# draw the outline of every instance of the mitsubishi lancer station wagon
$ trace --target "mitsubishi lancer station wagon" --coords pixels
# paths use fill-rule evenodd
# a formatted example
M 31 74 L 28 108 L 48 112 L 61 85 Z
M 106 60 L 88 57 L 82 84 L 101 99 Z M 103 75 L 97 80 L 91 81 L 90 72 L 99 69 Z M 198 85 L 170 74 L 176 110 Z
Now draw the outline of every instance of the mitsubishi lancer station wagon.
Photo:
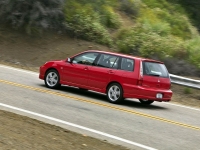
M 94 91 L 104 93 L 107 95 L 107 99 L 112 103 L 118 103 L 122 102 L 126 98 L 134 98 L 138 99 L 141 103 L 149 105 L 155 101 L 163 102 L 167 102 L 171 100 L 172 95 L 172 91 L 170 90 L 171 84 L 169 74 L 163 62 L 133 56 L 111 52 L 100 51 L 94 50 L 88 50 L 71 57 L 64 60 L 51 61 L 47 62 L 42 66 L 40 67 L 40 71 L 39 78 L 45 81 L 45 85 L 49 88 L 57 88 L 62 85 L 65 85 L 77 87 L 81 89 Z

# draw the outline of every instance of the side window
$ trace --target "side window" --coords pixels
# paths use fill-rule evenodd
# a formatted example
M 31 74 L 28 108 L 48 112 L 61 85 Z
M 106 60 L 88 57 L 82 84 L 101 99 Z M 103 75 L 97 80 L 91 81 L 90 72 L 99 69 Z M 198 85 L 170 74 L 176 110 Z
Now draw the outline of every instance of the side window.
M 89 65 L 93 65 L 95 60 L 98 55 L 98 53 L 83 53 L 85 54 L 81 54 L 73 58 L 72 64 L 73 63 L 82 64 Z
M 133 59 L 123 58 L 122 59 L 121 64 L 121 68 L 122 70 L 133 71 L 134 69 L 134 60 Z
M 117 56 L 106 54 L 101 54 L 101 55 L 97 63 L 97 66 L 109 68 L 113 68 L 117 69 L 118 67 L 119 58 Z

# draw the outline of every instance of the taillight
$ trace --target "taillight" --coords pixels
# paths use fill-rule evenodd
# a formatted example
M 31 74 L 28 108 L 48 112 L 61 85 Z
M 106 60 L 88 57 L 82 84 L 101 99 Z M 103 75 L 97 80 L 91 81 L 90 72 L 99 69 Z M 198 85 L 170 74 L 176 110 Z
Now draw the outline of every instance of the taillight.
M 141 60 L 140 65 L 140 71 L 139 76 L 138 85 L 142 85 L 143 79 L 143 65 Z

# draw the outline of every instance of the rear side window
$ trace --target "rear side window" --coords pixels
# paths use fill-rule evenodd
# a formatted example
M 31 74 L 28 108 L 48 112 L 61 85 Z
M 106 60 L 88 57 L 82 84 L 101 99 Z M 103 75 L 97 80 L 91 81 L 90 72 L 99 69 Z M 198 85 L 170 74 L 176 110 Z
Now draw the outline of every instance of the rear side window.
M 169 77 L 168 72 L 164 64 L 157 63 L 153 62 L 143 62 L 143 71 L 144 75 L 155 76 L 165 77 L 167 78 Z
M 117 69 L 118 68 L 119 58 L 117 56 L 106 54 L 101 54 L 101 55 L 97 63 L 97 66 L 108 68 L 112 68 Z
M 134 70 L 134 60 L 126 58 L 122 58 L 121 65 L 121 70 L 132 71 Z

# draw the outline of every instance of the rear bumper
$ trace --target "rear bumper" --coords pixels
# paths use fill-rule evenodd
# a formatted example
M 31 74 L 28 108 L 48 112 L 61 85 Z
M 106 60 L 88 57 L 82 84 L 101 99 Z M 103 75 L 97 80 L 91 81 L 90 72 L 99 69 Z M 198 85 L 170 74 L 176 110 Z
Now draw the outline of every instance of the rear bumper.
M 166 101 L 166 102 L 170 101 L 173 93 L 171 90 L 155 89 L 151 88 L 147 88 L 140 86 L 138 86 L 134 88 L 133 92 L 128 94 L 124 93 L 124 97 L 128 98 L 132 98 L 145 99 L 156 101 Z M 156 94 L 158 94 L 159 93 L 163 95 L 163 98 L 156 98 Z

